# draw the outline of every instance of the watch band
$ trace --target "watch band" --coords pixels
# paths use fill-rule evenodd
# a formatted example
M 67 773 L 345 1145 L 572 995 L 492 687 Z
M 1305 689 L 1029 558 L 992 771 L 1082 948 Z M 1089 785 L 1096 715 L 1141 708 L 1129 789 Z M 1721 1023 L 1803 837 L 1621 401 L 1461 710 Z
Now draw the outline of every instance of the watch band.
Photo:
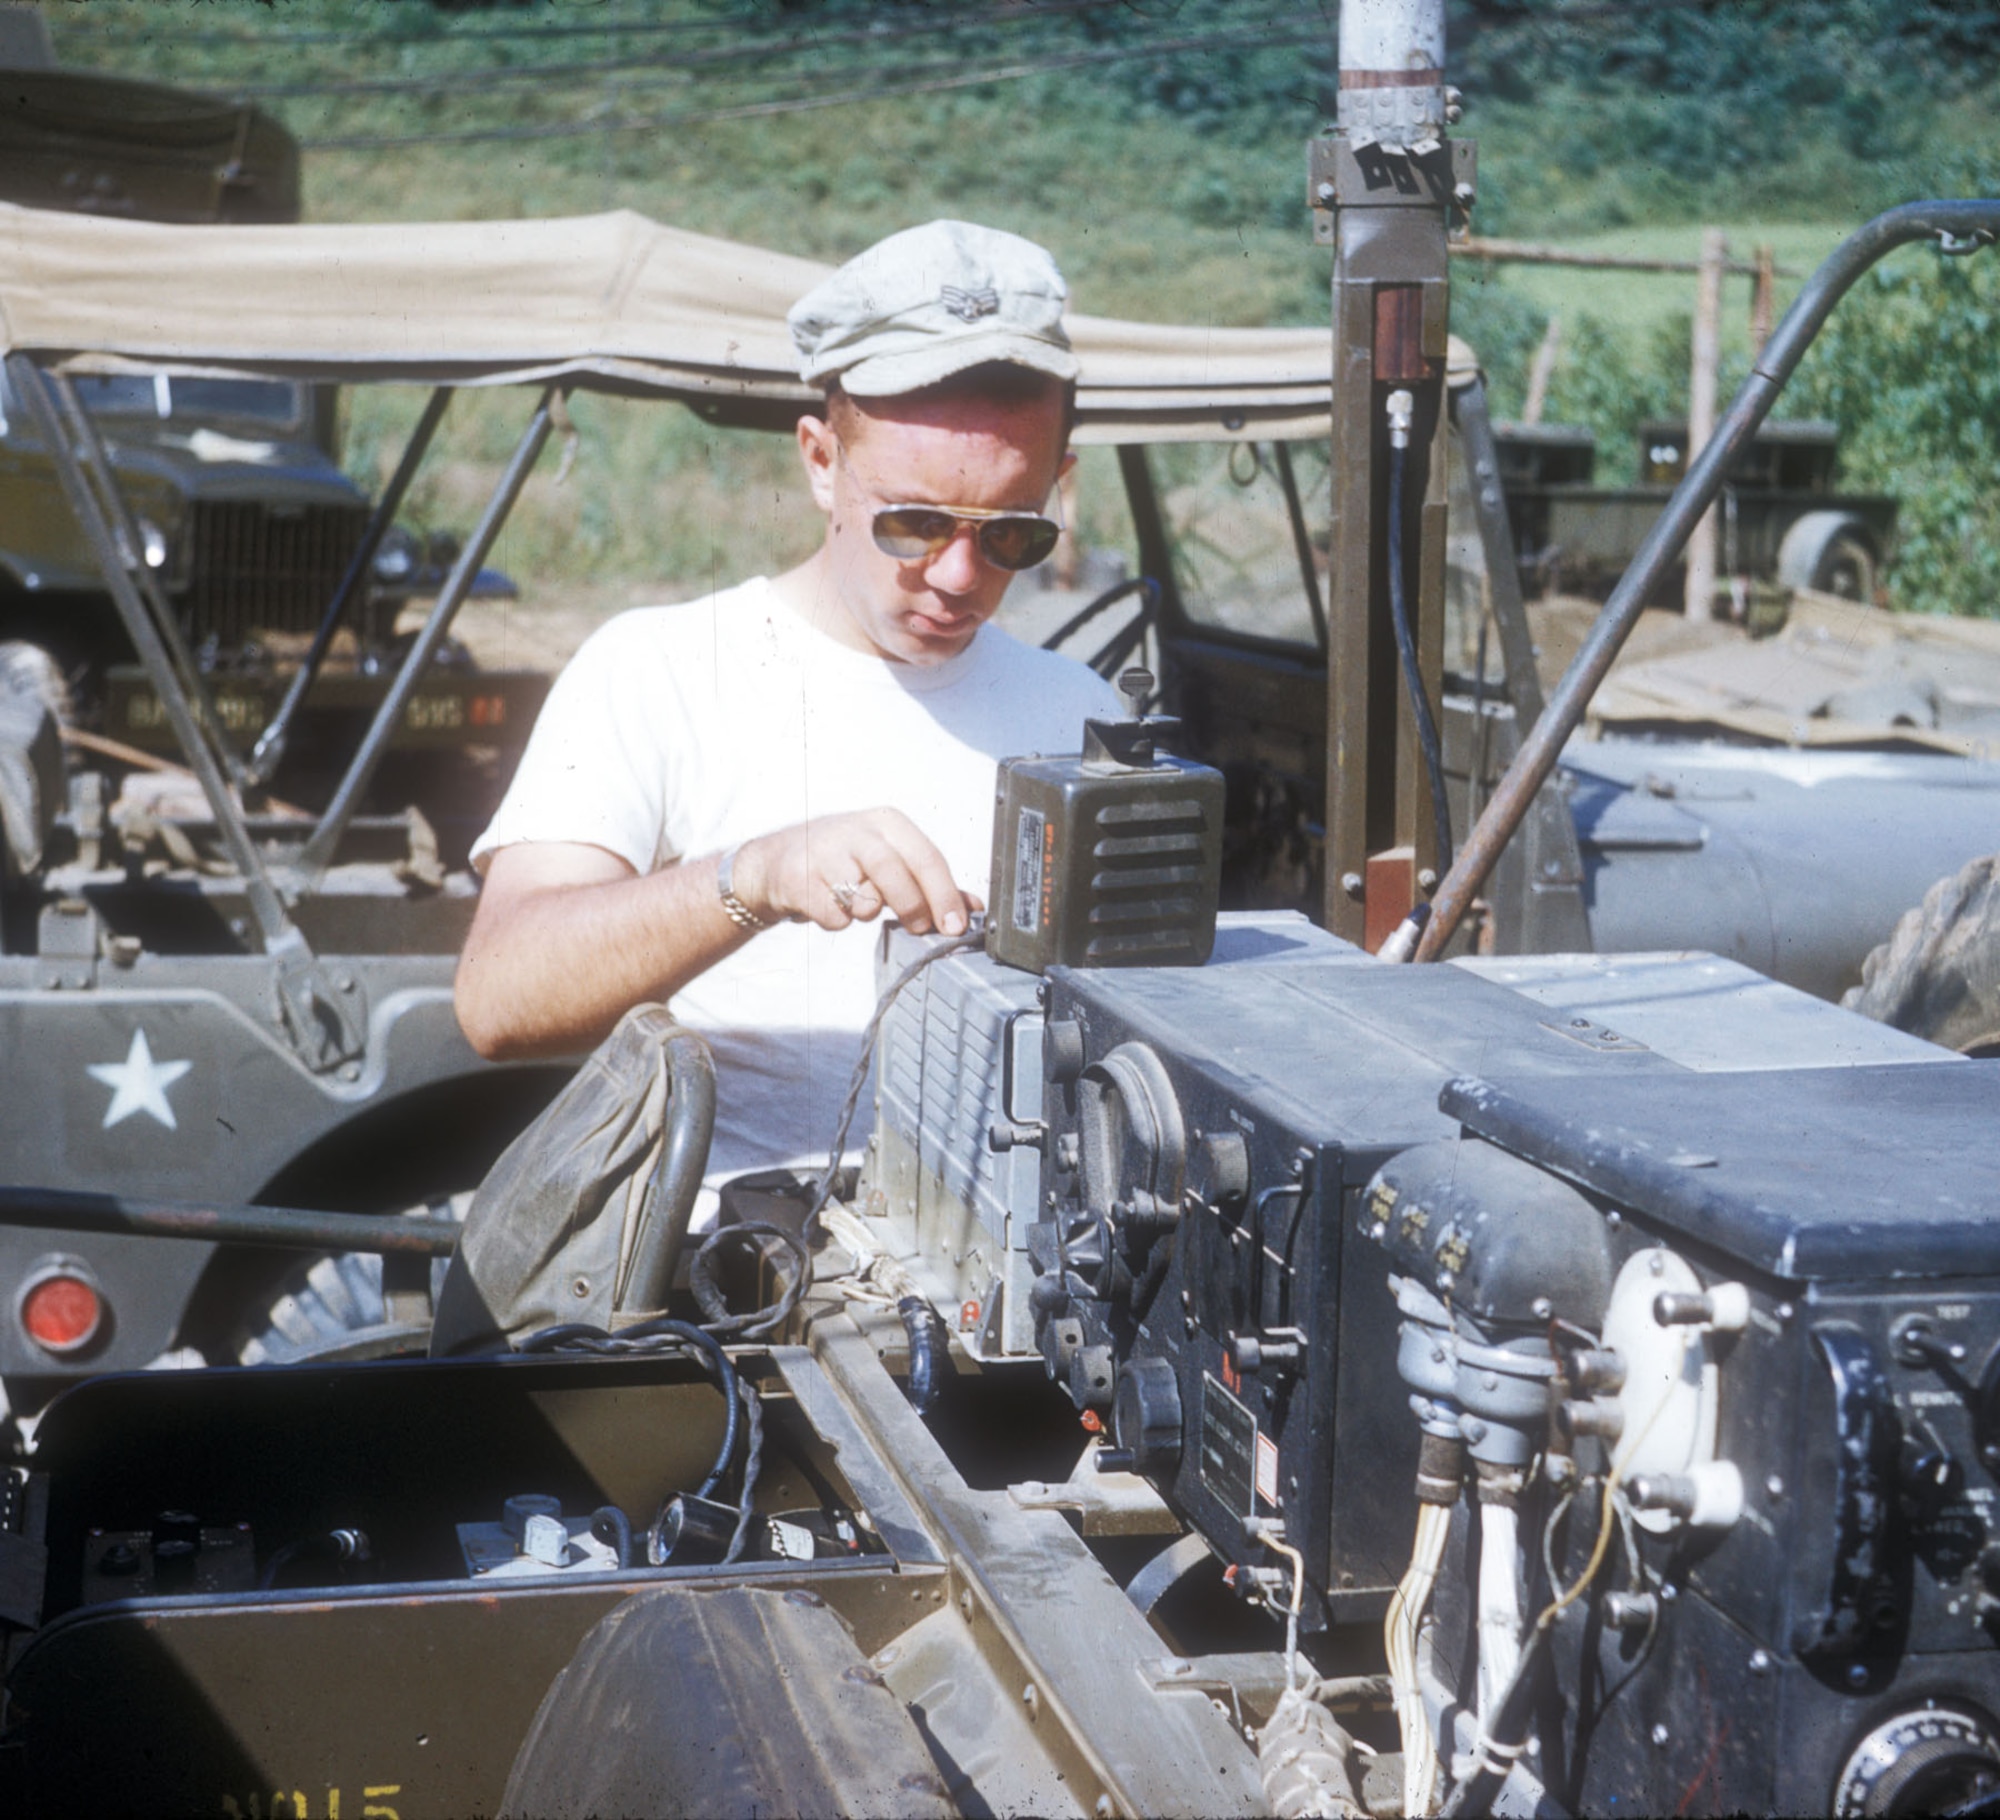
M 722 909 L 738 927 L 752 931 L 767 929 L 771 924 L 736 895 L 732 887 L 733 864 L 742 844 L 738 842 L 724 850 L 717 860 L 717 886 Z

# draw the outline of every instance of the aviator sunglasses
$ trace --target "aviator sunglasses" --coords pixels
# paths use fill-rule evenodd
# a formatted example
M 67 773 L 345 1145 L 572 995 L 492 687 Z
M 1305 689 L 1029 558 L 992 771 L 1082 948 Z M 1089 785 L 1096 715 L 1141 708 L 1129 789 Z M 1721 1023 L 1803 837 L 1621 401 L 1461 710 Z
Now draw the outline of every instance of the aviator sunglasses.
M 871 517 L 873 541 L 884 554 L 906 562 L 934 557 L 952 541 L 961 525 L 972 525 L 983 559 L 1003 570 L 1018 572 L 1034 567 L 1051 554 L 1062 531 L 1060 520 L 1032 512 L 913 504 L 880 504 Z M 841 446 L 836 443 L 844 467 L 861 484 Z

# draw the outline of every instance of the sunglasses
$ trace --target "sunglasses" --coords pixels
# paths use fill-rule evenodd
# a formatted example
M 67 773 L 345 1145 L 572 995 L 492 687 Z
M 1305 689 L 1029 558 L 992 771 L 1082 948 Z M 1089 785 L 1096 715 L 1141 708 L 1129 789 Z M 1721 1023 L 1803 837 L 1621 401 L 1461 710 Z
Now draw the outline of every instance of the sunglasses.
M 1051 518 L 1031 513 L 913 505 L 890 505 L 877 509 L 872 518 L 873 540 L 880 551 L 901 561 L 934 557 L 952 541 L 961 525 L 973 525 L 981 555 L 991 564 L 1006 571 L 1024 571 L 1044 561 L 1054 549 L 1062 528 Z
M 900 561 L 931 559 L 947 547 L 962 526 L 972 525 L 983 558 L 994 566 L 1014 573 L 1028 569 L 1048 559 L 1062 531 L 1061 521 L 1037 513 L 921 504 L 884 504 L 873 511 L 872 536 L 878 550 Z M 844 466 L 854 475 L 843 449 L 836 443 Z

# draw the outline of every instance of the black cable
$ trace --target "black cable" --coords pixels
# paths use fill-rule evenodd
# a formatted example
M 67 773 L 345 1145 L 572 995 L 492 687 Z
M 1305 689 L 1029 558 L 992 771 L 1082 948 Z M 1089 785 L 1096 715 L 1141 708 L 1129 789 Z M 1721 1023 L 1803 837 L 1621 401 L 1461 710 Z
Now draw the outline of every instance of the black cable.
M 705 1333 L 746 1339 L 761 1337 L 777 1330 L 799 1304 L 812 1277 L 812 1256 L 804 1237 L 786 1227 L 768 1222 L 740 1222 L 715 1228 L 698 1249 L 689 1271 L 689 1286 L 707 1319 Z M 777 1240 L 792 1252 L 793 1270 L 777 1300 L 766 1307 L 739 1314 L 729 1313 L 717 1276 L 719 1252 L 726 1241 L 768 1238 Z
M 618 1567 L 624 1569 L 631 1567 L 633 1539 L 630 1520 L 619 1506 L 608 1504 L 591 1513 L 590 1532 L 597 1540 L 613 1547 Z
M 737 1445 L 739 1430 L 736 1393 L 739 1377 L 718 1339 L 695 1325 L 661 1315 L 614 1335 L 586 1323 L 565 1323 L 536 1331 L 517 1342 L 514 1350 L 526 1354 L 569 1352 L 604 1356 L 641 1355 L 693 1347 L 724 1390 L 727 1412 L 724 1435 L 715 1462 L 697 1495 L 707 1497 L 726 1474 Z
M 303 1554 L 326 1555 L 339 1564 L 367 1562 L 373 1558 L 370 1542 L 365 1532 L 354 1527 L 341 1527 L 298 1538 L 275 1551 L 268 1561 L 259 1579 L 258 1590 L 272 1590 L 282 1569 Z
M 1427 774 L 1434 826 L 1436 876 L 1441 880 L 1451 869 L 1453 849 L 1440 740 L 1423 684 L 1406 596 L 1403 557 L 1404 526 L 1403 497 L 1407 448 L 1392 443 L 1389 458 L 1387 554 L 1389 602 L 1395 638 Z
M 513 1342 L 513 1350 L 519 1353 L 535 1354 L 566 1350 L 598 1350 L 594 1342 L 608 1341 L 611 1337 L 606 1330 L 589 1323 L 571 1322 L 556 1324 L 533 1332 Z
M 1454 1786 L 1439 1812 L 1440 1820 L 1459 1820 L 1463 1816 L 1485 1816 L 1525 1742 L 1530 1720 L 1530 1695 L 1546 1629 L 1531 1629 L 1513 1677 L 1496 1705 L 1492 1723 L 1486 1726 L 1472 1774 Z
M 272 1554 L 259 1579 L 259 1590 L 272 1590 L 280 1571 L 308 1547 L 312 1538 L 300 1538 L 282 1546 Z
M 656 1336 L 678 1338 L 701 1349 L 711 1362 L 725 1396 L 727 1411 L 724 1434 L 713 1466 L 699 1488 L 696 1495 L 708 1497 L 727 1472 L 736 1449 L 739 1433 L 736 1400 L 738 1377 L 731 1360 L 717 1339 L 699 1326 L 661 1315 L 627 1330 L 620 1338 L 649 1340 Z
M 1148 575 L 1138 575 L 1116 584 L 1100 593 L 1061 626 L 1041 641 L 1040 649 L 1055 651 L 1084 626 L 1110 607 L 1131 594 L 1140 593 L 1144 598 L 1139 618 L 1148 621 L 1157 610 L 1161 595 L 1161 586 L 1157 579 Z
M 862 1035 L 861 1045 L 829 1153 L 828 1163 L 802 1227 L 809 1234 L 817 1230 L 819 1218 L 830 1198 L 844 1158 L 852 1122 L 870 1075 L 874 1051 L 884 1020 L 901 992 L 926 968 L 952 954 L 983 947 L 986 939 L 983 925 L 933 947 L 902 971 L 881 997 Z
M 1451 1820 L 1487 1814 L 1506 1777 L 1525 1746 L 1531 1722 L 1530 1705 L 1534 1678 L 1555 1606 L 1531 1627 L 1512 1678 L 1494 1705 L 1492 1720 L 1483 1725 L 1472 1773 L 1454 1786 L 1439 1812 L 1439 1820 Z M 1552 1510 L 1543 1527 L 1542 1557 L 1552 1593 L 1558 1584 L 1553 1551 L 1554 1532 L 1582 1488 L 1572 1486 Z M 1621 1692 L 1630 1674 L 1613 1689 Z
M 928 1416 L 937 1401 L 945 1372 L 949 1369 L 948 1337 L 944 1332 L 938 1311 L 920 1295 L 902 1296 L 896 1304 L 909 1344 L 909 1367 L 905 1396 L 919 1417 Z
M 760 1472 L 763 1436 L 761 1406 L 753 1386 L 744 1384 L 742 1390 L 748 1436 L 736 1527 L 724 1556 L 725 1566 L 739 1560 L 744 1548 L 754 1512 L 754 1493 Z

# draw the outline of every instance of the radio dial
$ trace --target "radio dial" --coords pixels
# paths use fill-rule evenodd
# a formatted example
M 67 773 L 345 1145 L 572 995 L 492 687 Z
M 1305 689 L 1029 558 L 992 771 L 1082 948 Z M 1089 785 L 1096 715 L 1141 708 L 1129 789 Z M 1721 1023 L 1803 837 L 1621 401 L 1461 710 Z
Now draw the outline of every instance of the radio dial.
M 1989 1724 L 1968 1714 L 1943 1708 L 1908 1712 L 1875 1728 L 1854 1751 L 1836 1785 L 1833 1814 L 1862 1820 L 1949 1812 L 2000 1788 L 2000 1743 Z

